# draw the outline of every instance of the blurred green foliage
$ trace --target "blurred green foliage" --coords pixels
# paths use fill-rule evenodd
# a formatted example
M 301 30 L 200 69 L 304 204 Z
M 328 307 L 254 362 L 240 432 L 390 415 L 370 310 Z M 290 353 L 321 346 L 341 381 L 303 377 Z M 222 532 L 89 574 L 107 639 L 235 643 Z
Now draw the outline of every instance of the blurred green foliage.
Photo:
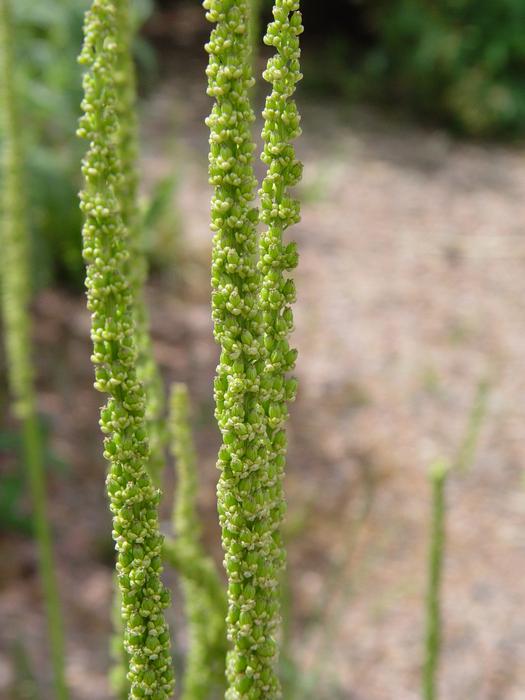
M 323 12 L 313 0 L 304 0 L 305 25 L 320 42 L 305 46 L 305 87 L 328 95 L 336 92 L 354 98 L 369 98 L 445 125 L 461 133 L 476 136 L 520 136 L 525 130 L 525 43 L 522 38 L 525 25 L 525 2 L 521 0 L 440 0 L 370 0 L 366 4 L 347 1 L 333 2 L 334 12 Z M 80 185 L 79 162 L 82 156 L 82 146 L 75 137 L 81 97 L 80 71 L 76 59 L 81 44 L 83 16 L 88 0 L 18 0 L 13 5 L 16 25 L 17 75 L 23 108 L 21 128 L 25 132 L 28 193 L 28 217 L 33 240 L 33 280 L 36 288 L 58 282 L 80 290 L 85 273 L 80 250 L 80 215 L 77 196 Z M 143 74 L 151 78 L 154 68 L 153 52 L 143 40 L 134 49 Z M 143 22 L 152 11 L 152 0 L 134 0 L 137 22 Z M 153 241 L 157 204 L 145 208 L 150 248 Z M 269 19 L 269 2 L 261 0 L 264 21 Z M 158 187 L 166 200 L 166 182 Z
M 394 97 L 423 116 L 441 120 L 456 130 L 475 136 L 500 135 L 517 135 L 525 129 L 525 2 L 521 0 L 485 0 L 481 3 L 474 0 L 375 0 L 371 18 L 378 44 L 369 52 L 364 61 L 366 84 L 385 89 L 388 97 Z
M 56 282 L 78 289 L 83 285 L 84 267 L 81 255 L 81 217 L 78 202 L 78 192 L 80 188 L 80 163 L 84 147 L 75 136 L 82 98 L 81 73 L 77 60 L 82 42 L 82 26 L 84 13 L 90 4 L 87 0 L 17 0 L 13 4 L 16 37 L 17 79 L 23 118 L 20 127 L 24 132 L 28 210 L 27 214 L 33 242 L 33 282 L 36 288 Z M 134 50 L 140 65 L 146 73 L 151 74 L 153 60 L 152 53 L 144 42 L 139 42 Z M 142 23 L 153 9 L 150 0 L 134 0 L 136 22 Z
M 314 0 L 304 0 L 305 27 L 311 43 L 305 47 L 304 86 L 326 96 L 338 95 L 351 99 L 368 99 L 435 124 L 440 124 L 458 133 L 476 137 L 520 137 L 525 133 L 525 2 L 521 0 L 369 0 L 333 0 L 330 13 Z
M 20 127 L 24 133 L 28 203 L 28 219 L 34 243 L 33 279 L 36 286 L 44 286 L 54 278 L 78 287 L 83 281 L 83 268 L 80 250 L 80 215 L 78 204 L 80 150 L 75 138 L 81 94 L 80 72 L 76 59 L 82 37 L 82 18 L 87 5 L 86 0 L 46 0 L 36 3 L 31 0 L 18 0 L 13 5 L 16 36 L 17 76 L 23 118 Z
M 14 531 L 29 535 L 33 529 L 31 513 L 27 500 L 26 475 L 23 458 L 23 440 L 22 433 L 17 429 L 11 429 L 7 427 L 0 430 L 0 460 L 2 467 L 0 474 L 0 533 Z M 43 460 L 47 471 L 64 474 L 71 467 L 56 454 L 51 445 L 52 427 L 48 419 L 44 416 L 39 416 L 39 423 L 43 444 Z

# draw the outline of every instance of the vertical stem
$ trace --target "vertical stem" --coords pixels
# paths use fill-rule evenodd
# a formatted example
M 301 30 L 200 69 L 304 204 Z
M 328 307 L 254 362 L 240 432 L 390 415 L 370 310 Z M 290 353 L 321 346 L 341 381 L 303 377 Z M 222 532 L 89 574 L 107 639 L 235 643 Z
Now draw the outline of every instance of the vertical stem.
M 122 616 L 122 598 L 118 583 L 118 576 L 115 574 L 113 578 L 113 597 L 111 611 L 111 619 L 113 628 L 110 645 L 110 651 L 112 663 L 109 675 L 110 686 L 115 697 L 119 700 L 127 700 L 130 688 L 127 678 L 127 671 L 129 664 L 129 659 L 125 645 L 125 625 Z
M 252 70 L 255 80 L 255 87 L 257 84 L 257 65 L 259 54 L 259 44 L 261 29 L 261 20 L 262 0 L 249 0 L 249 38 L 251 50 Z
M 474 399 L 469 415 L 464 437 L 459 447 L 457 455 L 455 459 L 454 468 L 460 471 L 465 472 L 469 470 L 473 463 L 476 455 L 476 450 L 479 439 L 480 432 L 487 412 L 490 387 L 488 380 L 484 379 L 479 382 L 476 391 Z
M 426 604 L 426 619 L 425 656 L 422 679 L 424 700 L 436 700 L 438 696 L 437 691 L 437 677 L 441 648 L 441 587 L 445 542 L 445 493 L 446 479 L 449 469 L 448 463 L 438 462 L 433 465 L 430 474 L 430 478 L 432 489 L 432 505 L 430 543 L 429 553 L 428 584 Z
M 13 75 L 14 64 L 12 42 L 13 31 L 9 0 L 0 0 L 0 79 L 3 137 L 2 240 L 3 247 L 2 298 L 9 377 L 16 415 L 22 421 L 23 451 L 33 509 L 33 524 L 39 559 L 39 568 L 47 617 L 50 650 L 57 700 L 66 700 L 68 696 L 64 668 L 64 639 L 49 520 L 47 511 L 45 479 L 41 437 L 37 414 L 31 358 L 31 339 L 28 309 L 30 293 L 30 281 L 28 246 L 28 232 L 24 217 L 25 203 L 23 199 L 22 150 L 16 93 Z

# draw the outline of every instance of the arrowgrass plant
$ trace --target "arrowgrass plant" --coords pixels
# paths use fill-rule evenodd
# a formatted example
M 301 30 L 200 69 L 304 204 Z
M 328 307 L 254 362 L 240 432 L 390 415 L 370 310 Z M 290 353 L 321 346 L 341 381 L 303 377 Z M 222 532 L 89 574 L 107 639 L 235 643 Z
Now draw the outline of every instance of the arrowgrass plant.
M 222 349 L 215 384 L 216 416 L 224 441 L 219 453 L 218 507 L 228 582 L 228 638 L 232 645 L 227 664 L 227 700 L 277 698 L 281 691 L 276 671 L 279 612 L 279 578 L 284 562 L 284 550 L 279 530 L 285 508 L 282 486 L 286 437 L 283 427 L 287 415 L 286 402 L 295 395 L 295 381 L 285 379 L 285 373 L 293 367 L 297 353 L 289 348 L 287 339 L 292 323 L 289 305 L 295 294 L 292 281 L 284 279 L 283 273 L 297 263 L 295 248 L 282 245 L 282 232 L 298 218 L 298 205 L 287 195 L 287 188 L 298 180 L 301 171 L 288 141 L 298 135 L 298 115 L 290 99 L 300 75 L 298 68 L 299 49 L 297 37 L 302 30 L 297 0 L 276 0 L 265 41 L 277 49 L 264 75 L 274 88 L 266 103 L 263 159 L 268 168 L 261 195 L 261 219 L 269 228 L 261 238 L 259 268 L 257 262 L 257 210 L 253 205 L 255 185 L 251 125 L 254 119 L 249 92 L 253 82 L 250 57 L 249 6 L 246 0 L 204 0 L 208 20 L 216 24 L 206 48 L 209 54 L 208 94 L 216 100 L 207 123 L 210 129 L 210 182 L 214 187 L 211 228 L 214 232 L 212 263 L 212 302 L 215 338 Z
M 47 618 L 49 645 L 55 690 L 57 700 L 68 700 L 64 666 L 64 638 L 47 506 L 42 438 L 37 411 L 31 350 L 32 346 L 29 311 L 30 293 L 29 235 L 25 217 L 23 145 L 18 110 L 18 94 L 14 75 L 15 65 L 13 58 L 13 30 L 10 0 L 0 0 L 0 109 L 2 124 L 3 146 L 2 172 L 3 178 L 1 209 L 2 261 L 2 303 L 8 372 L 15 414 L 22 424 L 23 454 L 30 492 L 33 512 L 32 518 L 39 558 L 39 569 Z
M 84 46 L 79 60 L 86 66 L 83 83 L 85 96 L 78 134 L 90 143 L 82 167 L 85 185 L 80 197 L 85 221 L 83 229 L 83 254 L 87 269 L 86 283 L 89 309 L 91 313 L 92 360 L 95 366 L 95 388 L 109 396 L 106 406 L 102 409 L 100 424 L 104 435 L 104 455 L 110 464 L 107 487 L 113 519 L 113 534 L 117 551 L 117 572 L 125 631 L 125 646 L 129 659 L 130 699 L 148 697 L 154 700 L 165 700 L 171 695 L 173 687 L 169 634 L 163 612 L 171 598 L 160 580 L 162 537 L 159 530 L 157 508 L 160 494 L 148 471 L 149 449 L 145 391 L 137 372 L 137 346 L 135 328 L 135 296 L 128 269 L 129 243 L 121 198 L 123 173 L 121 160 L 122 144 L 119 120 L 117 75 L 119 66 L 119 45 L 122 37 L 118 5 L 110 0 L 94 0 L 86 16 Z
M 165 461 L 163 416 L 164 408 L 164 397 L 162 381 L 154 356 L 149 329 L 149 320 L 144 295 L 144 285 L 147 275 L 147 263 L 143 248 L 142 219 L 138 205 L 138 194 L 139 178 L 137 166 L 138 154 L 138 132 L 136 80 L 132 52 L 134 31 L 132 15 L 129 0 L 115 0 L 115 18 L 117 37 L 116 43 L 117 51 L 115 80 L 116 140 L 121 166 L 121 176 L 117 184 L 116 195 L 119 201 L 123 224 L 128 233 L 128 256 L 126 273 L 133 297 L 134 329 L 137 352 L 137 377 L 144 387 L 146 398 L 146 419 L 148 430 L 149 449 L 148 468 L 154 483 L 159 486 Z M 111 645 L 114 666 L 111 673 L 112 686 L 117 697 L 127 698 L 130 686 L 126 680 L 127 656 L 124 646 L 122 622 L 120 618 L 120 597 L 116 586 L 113 616 L 114 634 Z
M 210 129 L 210 181 L 215 189 L 212 205 L 213 254 L 212 265 L 212 303 L 215 338 L 222 348 L 215 383 L 216 416 L 223 439 L 218 461 L 220 475 L 217 493 L 219 515 L 228 581 L 228 638 L 232 646 L 227 662 L 228 699 L 276 697 L 279 685 L 273 667 L 275 641 L 266 634 L 269 619 L 274 619 L 276 611 L 267 607 L 268 593 L 276 585 L 270 552 L 273 547 L 268 525 L 272 516 L 266 495 L 268 442 L 261 384 L 264 367 L 264 347 L 262 341 L 261 314 L 257 304 L 258 280 L 256 261 L 257 240 L 256 231 L 257 212 L 253 205 L 256 183 L 253 171 L 253 144 L 250 127 L 254 119 L 248 93 L 253 84 L 249 54 L 248 9 L 246 0 L 204 0 L 207 19 L 216 24 L 206 48 L 210 56 L 207 72 L 209 80 L 208 94 L 216 99 L 207 123 Z

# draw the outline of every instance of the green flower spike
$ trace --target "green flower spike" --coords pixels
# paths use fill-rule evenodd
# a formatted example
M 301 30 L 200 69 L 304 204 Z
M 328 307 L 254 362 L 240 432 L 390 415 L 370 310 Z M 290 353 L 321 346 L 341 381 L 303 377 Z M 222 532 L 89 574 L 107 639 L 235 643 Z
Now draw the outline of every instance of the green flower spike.
M 179 554 L 179 562 L 193 562 L 193 569 L 199 569 L 197 576 L 192 576 L 185 566 L 180 567 L 189 631 L 189 646 L 182 700 L 207 700 L 214 690 L 224 686 L 225 663 L 227 641 L 225 628 L 226 600 L 223 587 L 213 561 L 204 552 L 200 539 L 200 526 L 196 503 L 197 493 L 197 460 L 190 427 L 188 393 L 185 384 L 175 384 L 172 389 L 171 400 L 171 425 L 173 452 L 176 460 L 177 480 L 173 517 L 173 527 L 176 539 L 173 546 Z
M 115 4 L 109 0 L 94 0 L 85 20 L 85 43 L 79 60 L 88 67 L 84 77 L 83 116 L 80 121 L 78 135 L 90 142 L 82 167 L 86 185 L 80 197 L 85 220 L 83 231 L 83 253 L 87 268 L 86 282 L 89 308 L 92 315 L 93 361 L 95 365 L 96 388 L 110 397 L 101 414 L 101 430 L 106 434 L 104 455 L 110 463 L 107 485 L 113 519 L 113 535 L 118 553 L 117 572 L 122 601 L 122 615 L 125 625 L 125 640 L 129 661 L 130 699 L 168 700 L 173 688 L 169 635 L 163 611 L 169 605 L 169 595 L 160 580 L 162 538 L 159 531 L 157 510 L 159 494 L 146 470 L 149 456 L 144 389 L 137 377 L 133 310 L 134 298 L 127 276 L 128 241 L 118 196 L 122 176 L 119 147 L 115 76 L 117 70 L 119 37 Z
M 289 346 L 288 338 L 293 326 L 292 304 L 295 300 L 295 285 L 286 273 L 296 267 L 298 260 L 296 243 L 283 243 L 283 232 L 299 220 L 299 203 L 290 197 L 288 189 L 298 183 L 303 168 L 296 158 L 291 141 L 300 135 L 300 119 L 293 97 L 296 84 L 302 77 L 299 68 L 300 47 L 298 37 L 303 30 L 298 0 L 276 0 L 273 10 L 274 21 L 268 25 L 265 43 L 276 48 L 276 54 L 270 58 L 263 76 L 272 86 L 271 94 L 267 97 L 263 115 L 265 121 L 262 133 L 264 148 L 261 158 L 268 168 L 260 192 L 261 205 L 260 218 L 265 226 L 259 242 L 259 268 L 261 276 L 260 307 L 263 318 L 263 331 L 266 354 L 264 382 L 266 387 L 267 427 L 270 444 L 270 471 L 276 475 L 277 501 L 284 503 L 283 484 L 286 449 L 285 425 L 288 417 L 287 403 L 295 398 L 297 383 L 295 379 L 287 377 L 287 373 L 294 368 L 297 352 Z M 285 553 L 278 522 L 274 522 L 274 572 L 277 576 L 284 565 Z M 278 607 L 280 598 L 276 587 L 272 605 Z
M 215 189 L 212 205 L 212 229 L 215 233 L 212 264 L 212 303 L 216 339 L 222 348 L 215 384 L 216 416 L 224 440 L 217 460 L 221 473 L 218 486 L 218 507 L 228 579 L 228 637 L 232 645 L 227 664 L 228 687 L 226 700 L 274 700 L 280 692 L 275 666 L 277 651 L 275 637 L 278 620 L 277 581 L 283 551 L 276 535 L 284 510 L 279 473 L 273 462 L 269 463 L 270 447 L 267 425 L 272 377 L 264 378 L 266 353 L 262 340 L 262 320 L 258 305 L 259 279 L 256 262 L 257 240 L 255 227 L 258 216 L 252 205 L 255 184 L 252 161 L 253 146 L 250 129 L 253 116 L 248 93 L 253 83 L 249 50 L 249 16 L 247 0 L 205 0 L 207 19 L 217 24 L 206 47 L 210 57 L 207 72 L 209 80 L 208 94 L 216 99 L 207 123 L 210 129 L 210 181 Z
M 159 486 L 165 462 L 164 399 L 164 390 L 161 377 L 153 353 L 153 348 L 149 332 L 149 320 L 144 295 L 144 285 L 147 275 L 147 263 L 142 244 L 141 218 L 138 205 L 139 174 L 137 169 L 138 155 L 138 131 L 136 83 L 132 49 L 134 31 L 129 0 L 115 0 L 117 42 L 117 51 L 115 81 L 115 108 L 117 123 L 117 142 L 122 174 L 116 190 L 120 204 L 123 223 L 128 233 L 128 248 L 129 254 L 126 273 L 134 299 L 135 338 L 137 350 L 137 375 L 144 387 L 146 395 L 146 417 L 150 452 L 148 464 L 149 471 L 155 485 Z M 112 615 L 114 634 L 111 641 L 111 650 L 114 663 L 111 673 L 111 686 L 116 696 L 124 700 L 129 696 L 129 685 L 126 678 L 128 661 L 124 646 L 120 596 L 116 589 Z
M 121 205 L 122 218 L 129 235 L 128 242 L 129 258 L 127 264 L 127 273 L 134 299 L 135 328 L 137 352 L 137 374 L 146 391 L 146 415 L 150 450 L 149 469 L 155 484 L 159 486 L 165 464 L 165 444 L 164 413 L 165 405 L 163 381 L 154 358 L 153 348 L 149 331 L 149 316 L 144 296 L 144 284 L 147 278 L 148 268 L 142 240 L 142 221 L 138 205 L 139 178 L 137 169 L 138 155 L 138 131 L 136 82 L 132 51 L 133 32 L 129 0 L 115 0 L 116 19 L 118 36 L 115 81 L 116 98 L 115 103 L 117 122 L 117 137 L 122 174 L 116 191 Z

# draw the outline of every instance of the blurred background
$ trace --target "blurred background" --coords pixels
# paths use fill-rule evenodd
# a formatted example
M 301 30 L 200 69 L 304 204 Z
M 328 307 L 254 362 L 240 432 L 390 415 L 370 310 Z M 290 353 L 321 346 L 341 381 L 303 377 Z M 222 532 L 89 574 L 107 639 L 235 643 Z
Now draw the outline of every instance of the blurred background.
M 287 490 L 289 506 L 285 529 L 289 555 L 285 587 L 282 674 L 286 700 L 415 700 L 420 694 L 430 502 L 429 467 L 437 457 L 453 459 L 464 438 L 480 386 L 487 386 L 485 414 L 469 469 L 448 482 L 448 537 L 444 583 L 444 647 L 440 684 L 444 700 L 522 700 L 525 696 L 525 512 L 524 469 L 525 379 L 525 3 L 521 0 L 330 0 L 304 0 L 303 74 L 298 96 L 304 131 L 296 147 L 306 169 L 298 191 L 304 216 L 291 234 L 299 243 L 295 343 L 299 350 L 299 395 L 292 409 Z M 67 635 L 69 679 L 74 700 L 106 700 L 113 555 L 98 418 L 101 397 L 94 391 L 80 249 L 79 164 L 84 146 L 74 138 L 81 94 L 79 54 L 86 0 L 15 0 L 16 40 L 26 146 L 28 213 L 33 238 L 34 334 L 40 416 L 45 430 L 49 493 Z M 192 398 L 201 483 L 200 504 L 208 550 L 221 561 L 215 502 L 217 431 L 213 416 L 212 379 L 219 354 L 212 338 L 209 293 L 210 244 L 206 117 L 212 106 L 205 93 L 205 42 L 210 30 L 198 0 L 136 2 L 140 32 L 135 49 L 140 85 L 142 202 L 151 275 L 148 291 L 156 356 L 165 379 L 188 381 Z M 31 512 L 20 457 L 20 434 L 9 409 L 3 354 L 0 358 L 0 619 L 0 699 L 19 700 L 51 697 L 44 622 L 31 529 Z M 176 666 L 183 664 L 186 637 L 177 578 L 165 573 L 175 601 L 170 611 Z M 173 477 L 168 469 L 162 518 L 168 520 Z M 254 93 L 259 114 L 267 90 L 261 79 Z M 268 51 L 263 47 L 255 62 L 260 76 Z M 272 4 L 264 0 L 262 11 L 267 22 Z

